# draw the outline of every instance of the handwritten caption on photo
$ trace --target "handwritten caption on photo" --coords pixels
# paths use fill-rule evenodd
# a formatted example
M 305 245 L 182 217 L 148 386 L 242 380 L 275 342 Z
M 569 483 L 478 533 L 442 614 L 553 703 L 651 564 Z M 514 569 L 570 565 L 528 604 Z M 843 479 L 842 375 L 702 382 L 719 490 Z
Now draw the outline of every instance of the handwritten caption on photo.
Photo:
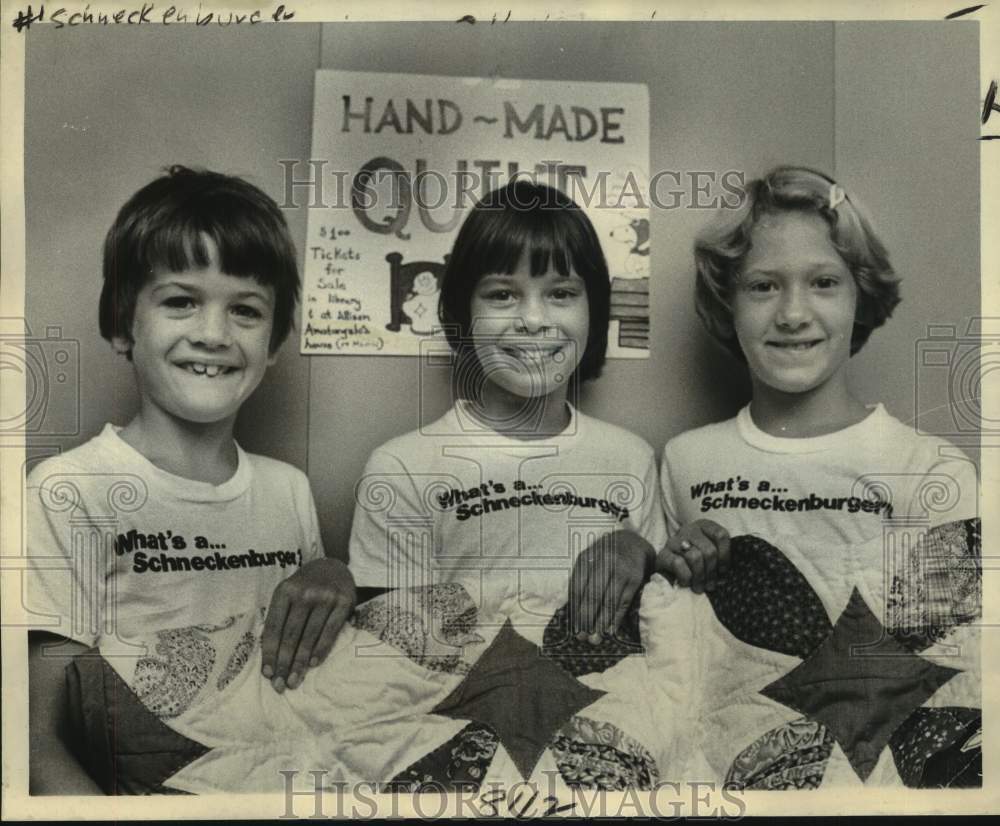
M 203 27 L 210 26 L 254 25 L 266 22 L 286 22 L 295 18 L 295 12 L 282 4 L 250 10 L 236 11 L 210 10 L 199 4 L 195 9 L 146 2 L 137 7 L 125 7 L 108 10 L 92 10 L 89 3 L 83 9 L 41 4 L 36 7 L 32 4 L 18 10 L 11 23 L 12 27 L 19 33 L 29 29 L 34 23 L 49 23 L 55 29 L 95 26 L 162 24 L 188 23 Z

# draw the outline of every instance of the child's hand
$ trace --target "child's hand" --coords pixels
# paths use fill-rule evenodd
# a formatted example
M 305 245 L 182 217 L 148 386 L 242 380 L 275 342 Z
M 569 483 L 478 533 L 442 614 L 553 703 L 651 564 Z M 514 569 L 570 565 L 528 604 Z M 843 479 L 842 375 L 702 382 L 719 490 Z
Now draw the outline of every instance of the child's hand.
M 588 639 L 594 646 L 602 641 L 603 635 L 612 633 L 619 627 L 630 604 L 650 573 L 655 550 L 644 538 L 630 531 L 616 531 L 602 537 L 582 552 L 577 559 L 570 578 L 569 591 L 570 630 L 581 640 Z
M 710 520 L 701 519 L 684 526 L 668 540 L 666 547 L 657 555 L 656 570 L 672 581 L 699 594 L 715 588 L 718 577 L 728 569 L 730 554 L 730 537 L 725 528 Z
M 309 562 L 278 586 L 273 594 L 261 640 L 263 677 L 270 679 L 275 690 L 281 692 L 286 687 L 294 689 L 301 683 L 307 668 L 318 665 L 329 653 L 341 628 L 352 612 L 357 597 L 353 577 L 345 564 L 338 559 L 324 558 Z

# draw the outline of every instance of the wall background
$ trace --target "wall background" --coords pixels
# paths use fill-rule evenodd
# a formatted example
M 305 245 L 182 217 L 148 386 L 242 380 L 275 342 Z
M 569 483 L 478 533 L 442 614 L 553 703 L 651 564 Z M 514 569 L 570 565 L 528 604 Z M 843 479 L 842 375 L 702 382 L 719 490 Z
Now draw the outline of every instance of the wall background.
M 33 27 L 27 35 L 25 138 L 27 249 L 26 319 L 35 337 L 57 326 L 63 338 L 80 342 L 79 389 L 49 394 L 54 413 L 79 413 L 79 432 L 64 436 L 40 434 L 30 441 L 33 457 L 70 448 L 96 434 L 107 420 L 125 424 L 137 402 L 129 367 L 98 335 L 101 241 L 122 202 L 170 163 L 198 165 L 248 177 L 280 202 L 284 194 L 281 159 L 309 157 L 315 68 L 570 80 L 646 82 L 650 87 L 650 170 L 744 171 L 748 179 L 779 163 L 802 163 L 828 170 L 867 205 L 904 281 L 904 303 L 852 363 L 853 384 L 865 402 L 881 401 L 904 422 L 915 419 L 916 348 L 931 323 L 965 328 L 980 306 L 979 222 L 978 25 L 973 21 L 835 23 L 560 23 L 477 26 L 446 24 L 289 24 L 215 30 L 181 26 L 122 29 Z M 418 359 L 401 357 L 298 356 L 295 334 L 241 415 L 237 435 L 245 447 L 295 463 L 310 475 L 329 553 L 345 557 L 356 481 L 373 447 L 440 414 L 450 402 L 443 377 L 418 387 Z M 693 312 L 691 244 L 712 211 L 687 208 L 651 211 L 653 343 L 649 361 L 610 361 L 600 380 L 585 387 L 580 403 L 587 413 L 631 428 L 660 450 L 667 439 L 688 428 L 730 416 L 748 399 L 749 385 L 739 366 L 706 339 Z M 300 250 L 306 235 L 306 210 L 286 213 Z

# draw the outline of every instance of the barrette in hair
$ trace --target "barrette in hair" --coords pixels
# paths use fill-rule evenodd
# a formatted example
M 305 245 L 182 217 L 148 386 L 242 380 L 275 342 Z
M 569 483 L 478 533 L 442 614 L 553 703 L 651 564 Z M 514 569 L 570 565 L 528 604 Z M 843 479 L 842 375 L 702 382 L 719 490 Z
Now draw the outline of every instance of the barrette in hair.
M 842 187 L 835 183 L 831 183 L 829 191 L 828 202 L 830 209 L 834 209 L 842 202 L 846 199 L 846 194 Z

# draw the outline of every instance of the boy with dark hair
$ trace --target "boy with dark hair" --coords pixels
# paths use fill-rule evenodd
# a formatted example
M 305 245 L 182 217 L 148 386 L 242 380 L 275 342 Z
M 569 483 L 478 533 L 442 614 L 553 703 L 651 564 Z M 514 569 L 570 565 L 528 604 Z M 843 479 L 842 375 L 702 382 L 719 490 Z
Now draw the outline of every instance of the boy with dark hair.
M 263 674 L 278 691 L 299 686 L 307 669 L 324 659 L 354 604 L 354 582 L 342 562 L 324 557 L 313 500 L 305 474 L 285 463 L 244 452 L 232 437 L 238 410 L 259 384 L 290 329 L 300 286 L 294 248 L 282 213 L 267 195 L 239 178 L 176 166 L 132 196 L 119 212 L 104 245 L 104 285 L 100 301 L 100 333 L 133 364 L 140 402 L 136 416 L 124 428 L 109 424 L 90 442 L 40 464 L 29 476 L 27 490 L 27 549 L 35 565 L 26 603 L 37 621 L 29 634 L 31 785 L 32 793 L 96 793 L 98 788 L 69 752 L 66 730 L 68 696 L 63 673 L 70 658 L 102 643 L 153 631 L 170 630 L 140 662 L 155 672 L 157 658 L 183 660 L 191 678 L 212 669 L 213 652 L 198 643 L 192 627 L 220 627 L 237 614 L 268 608 L 261 640 Z M 167 677 L 156 688 L 175 710 L 190 701 L 190 685 L 169 684 Z

